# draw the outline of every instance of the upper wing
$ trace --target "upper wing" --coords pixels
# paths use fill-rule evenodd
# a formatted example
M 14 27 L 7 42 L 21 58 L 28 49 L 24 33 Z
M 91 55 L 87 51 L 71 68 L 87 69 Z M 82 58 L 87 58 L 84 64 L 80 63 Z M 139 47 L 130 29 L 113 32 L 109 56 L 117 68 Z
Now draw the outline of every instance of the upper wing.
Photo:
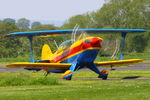
M 21 62 L 17 63 L 13 63 L 6 65 L 7 67 L 14 68 L 35 68 L 48 69 L 67 69 L 73 64 L 67 63 L 36 63 L 24 62 Z
M 95 62 L 95 65 L 100 66 L 116 66 L 129 65 L 133 64 L 144 61 L 141 59 L 129 59 L 127 60 L 123 60 L 111 61 L 99 62 Z
M 50 36 L 62 34 L 69 34 L 73 32 L 75 30 L 73 29 L 70 29 L 66 30 L 56 30 L 42 31 L 38 31 L 24 32 L 20 32 L 8 33 L 10 34 L 3 36 L 6 37 L 23 37 L 38 36 Z M 142 29 L 79 29 L 76 31 L 80 32 L 95 33 L 114 33 L 118 32 L 125 33 L 135 33 L 139 32 L 137 33 L 142 32 L 146 32 L 146 30 Z

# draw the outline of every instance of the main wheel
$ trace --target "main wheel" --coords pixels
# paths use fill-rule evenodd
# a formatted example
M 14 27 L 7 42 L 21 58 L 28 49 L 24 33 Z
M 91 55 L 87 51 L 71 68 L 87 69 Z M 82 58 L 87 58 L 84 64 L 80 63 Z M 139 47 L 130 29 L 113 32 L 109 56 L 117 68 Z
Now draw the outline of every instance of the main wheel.
M 108 74 L 109 71 L 107 70 L 103 70 L 101 71 L 102 75 L 99 75 L 98 78 L 102 78 L 102 80 L 107 80 Z
M 107 80 L 107 76 L 103 76 L 102 80 Z
M 71 77 L 67 77 L 66 80 L 71 80 L 72 79 L 72 75 Z

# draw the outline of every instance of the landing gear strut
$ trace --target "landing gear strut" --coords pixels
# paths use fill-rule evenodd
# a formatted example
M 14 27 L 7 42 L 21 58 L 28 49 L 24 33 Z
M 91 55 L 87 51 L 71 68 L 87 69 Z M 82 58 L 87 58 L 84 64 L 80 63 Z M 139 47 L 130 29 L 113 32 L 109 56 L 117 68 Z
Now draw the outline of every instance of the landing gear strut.
M 46 71 L 44 74 L 45 77 L 47 77 L 47 75 L 51 72 Z

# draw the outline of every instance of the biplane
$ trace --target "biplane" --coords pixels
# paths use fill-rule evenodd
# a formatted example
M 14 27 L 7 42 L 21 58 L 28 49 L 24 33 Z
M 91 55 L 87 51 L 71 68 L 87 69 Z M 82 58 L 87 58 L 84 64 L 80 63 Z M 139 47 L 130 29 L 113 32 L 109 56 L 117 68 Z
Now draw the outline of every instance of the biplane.
M 124 47 L 126 37 L 127 33 L 141 33 L 147 31 L 143 29 L 77 29 L 75 33 L 73 28 L 68 30 L 57 30 L 41 31 L 21 32 L 17 32 L 11 33 L 5 36 L 6 37 L 26 37 L 29 39 L 30 45 L 30 61 L 28 62 L 20 62 L 8 64 L 7 67 L 23 68 L 27 70 L 34 70 L 38 71 L 42 70 L 46 71 L 46 76 L 50 73 L 63 73 L 62 78 L 67 80 L 71 80 L 73 73 L 78 70 L 86 67 L 98 74 L 98 78 L 103 78 L 101 79 L 106 80 L 108 76 L 108 70 L 103 70 L 101 71 L 97 68 L 100 66 L 115 66 L 125 64 L 130 64 L 137 63 L 143 61 L 142 59 L 131 59 L 123 60 L 123 56 L 122 51 Z M 121 34 L 122 40 L 122 46 L 121 48 L 119 60 L 112 61 L 98 62 L 94 62 L 95 58 L 97 57 L 98 53 L 102 48 L 104 44 L 104 42 L 103 38 L 99 37 L 83 37 L 81 33 L 76 39 L 67 40 L 60 45 L 55 53 L 52 53 L 50 46 L 48 44 L 44 44 L 43 48 L 42 46 L 41 60 L 34 60 L 32 46 L 33 48 L 32 43 L 33 37 L 38 36 L 47 36 L 47 37 L 55 35 L 70 34 L 74 32 L 75 34 L 76 32 L 85 33 L 85 32 L 89 34 L 92 33 L 100 34 L 103 33 Z

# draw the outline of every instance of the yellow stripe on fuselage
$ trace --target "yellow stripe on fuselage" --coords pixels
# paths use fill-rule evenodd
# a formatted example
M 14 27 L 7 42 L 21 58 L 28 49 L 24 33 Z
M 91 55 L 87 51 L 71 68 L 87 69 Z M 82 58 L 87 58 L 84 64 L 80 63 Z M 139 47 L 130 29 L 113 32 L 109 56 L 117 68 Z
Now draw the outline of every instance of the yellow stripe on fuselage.
M 101 48 L 95 47 L 90 47 L 92 48 L 85 49 L 71 55 L 68 55 L 68 56 L 64 58 L 57 62 L 60 62 L 70 58 L 83 52 L 87 50 L 98 49 L 99 50 Z

